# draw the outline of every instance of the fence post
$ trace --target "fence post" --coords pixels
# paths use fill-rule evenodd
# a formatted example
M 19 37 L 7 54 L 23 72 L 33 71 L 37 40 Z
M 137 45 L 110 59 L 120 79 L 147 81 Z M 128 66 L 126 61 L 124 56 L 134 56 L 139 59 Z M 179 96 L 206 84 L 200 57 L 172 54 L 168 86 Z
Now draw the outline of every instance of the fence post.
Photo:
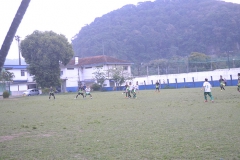
M 186 87 L 185 81 L 186 83 L 185 77 L 184 80 L 184 85 L 185 89 Z
M 214 87 L 214 84 L 212 76 L 211 77 L 212 86 Z
M 230 79 L 231 85 L 232 87 L 232 75 L 230 75 Z
M 159 79 L 160 86 L 160 90 L 162 87 L 161 84 L 162 86 L 161 80 L 162 79 Z
M 176 90 L 178 87 L 177 78 L 175 78 L 176 86 Z
M 192 77 L 194 88 L 195 86 L 194 77 Z

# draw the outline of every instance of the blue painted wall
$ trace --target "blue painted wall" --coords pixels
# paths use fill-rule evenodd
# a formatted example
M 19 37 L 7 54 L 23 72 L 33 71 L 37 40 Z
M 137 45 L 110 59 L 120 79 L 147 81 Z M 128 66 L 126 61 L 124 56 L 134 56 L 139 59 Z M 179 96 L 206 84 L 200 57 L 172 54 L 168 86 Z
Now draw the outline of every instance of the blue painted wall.
M 188 82 L 176 83 L 178 82 L 173 83 L 169 83 L 169 80 L 168 83 L 164 84 L 161 84 L 161 89 L 166 89 L 173 88 L 171 89 L 184 88 L 201 88 L 203 84 L 204 81 L 200 82 Z M 155 89 L 155 84 L 150 84 L 152 85 L 139 85 L 139 90 L 150 90 Z M 227 80 L 227 86 L 236 86 L 237 84 L 237 80 Z M 68 87 L 65 89 L 69 92 L 76 92 L 78 91 L 78 87 Z M 213 87 L 219 87 L 219 81 L 213 81 L 209 80 L 209 81 Z M 104 87 L 102 91 L 114 91 L 113 88 L 114 87 Z M 122 91 L 124 90 L 124 86 L 117 87 L 116 91 Z
M 174 82 L 176 83 L 171 83 L 161 84 L 161 89 L 166 89 L 171 88 L 175 89 L 180 88 L 201 88 L 203 84 L 204 81 L 200 82 L 188 82 L 178 83 Z M 155 89 L 155 84 L 150 84 L 152 85 L 139 85 L 139 90 L 150 90 Z M 227 86 L 236 86 L 237 84 L 237 80 L 228 80 L 227 82 Z M 219 87 L 219 81 L 209 81 L 213 87 Z M 105 87 L 103 88 L 107 91 L 113 91 L 113 88 L 111 87 Z M 121 87 L 121 89 L 122 91 L 124 87 Z

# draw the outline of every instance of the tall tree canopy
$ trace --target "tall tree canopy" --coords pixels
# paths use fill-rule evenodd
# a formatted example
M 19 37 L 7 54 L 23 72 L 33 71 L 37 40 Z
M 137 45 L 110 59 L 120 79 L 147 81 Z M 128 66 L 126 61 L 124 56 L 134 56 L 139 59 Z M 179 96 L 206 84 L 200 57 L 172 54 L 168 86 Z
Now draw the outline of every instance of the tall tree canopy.
M 29 64 L 28 69 L 30 74 L 34 75 L 34 80 L 42 87 L 58 86 L 60 82 L 60 64 L 66 65 L 73 56 L 74 54 L 72 47 L 65 36 L 57 34 L 51 31 L 42 32 L 40 31 L 35 31 L 30 35 L 29 35 L 21 42 L 20 46 L 22 55 L 25 59 L 26 63 Z
M 0 71 L 1 71 L 5 61 L 7 55 L 9 50 L 14 37 L 17 30 L 26 11 L 30 2 L 30 0 L 22 0 L 22 1 L 14 18 L 7 34 L 2 45 L 0 52 Z
M 73 45 L 76 55 L 82 57 L 98 55 L 103 53 L 109 56 L 113 56 L 122 59 L 126 59 L 135 63 L 148 62 L 157 59 L 169 59 L 175 56 L 185 57 L 194 52 L 203 53 L 207 55 L 217 55 L 229 51 L 240 54 L 240 5 L 217 0 L 156 0 L 153 2 L 142 2 L 137 5 L 128 5 L 95 19 L 92 23 L 82 28 L 73 40 Z

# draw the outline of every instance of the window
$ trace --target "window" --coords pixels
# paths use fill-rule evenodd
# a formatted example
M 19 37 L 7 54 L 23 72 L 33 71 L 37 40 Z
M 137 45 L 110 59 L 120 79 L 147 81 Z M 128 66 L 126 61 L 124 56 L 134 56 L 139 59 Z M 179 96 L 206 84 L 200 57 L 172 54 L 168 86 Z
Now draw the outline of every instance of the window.
M 67 68 L 67 70 L 74 70 L 74 68 Z
M 102 69 L 104 67 L 102 66 L 96 66 L 97 69 Z
M 60 71 L 60 76 L 64 75 L 63 74 L 63 71 Z
M 21 70 L 21 76 L 25 76 L 25 71 L 23 70 Z
M 85 67 L 85 69 L 91 69 L 93 67 Z
M 128 66 L 123 66 L 123 70 L 128 70 Z

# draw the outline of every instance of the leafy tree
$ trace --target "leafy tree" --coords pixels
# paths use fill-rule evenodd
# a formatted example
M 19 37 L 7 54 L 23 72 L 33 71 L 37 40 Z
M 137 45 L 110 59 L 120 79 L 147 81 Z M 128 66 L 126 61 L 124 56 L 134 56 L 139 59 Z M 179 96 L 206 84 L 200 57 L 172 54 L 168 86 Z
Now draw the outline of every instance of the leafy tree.
M 159 74 L 163 74 L 167 72 L 167 69 L 169 65 L 169 63 L 167 59 L 155 59 L 157 60 L 153 60 L 146 64 L 143 64 L 146 66 L 147 64 L 150 68 L 154 68 L 154 70 L 159 71 Z
M 101 69 L 97 68 L 97 71 L 92 73 L 96 76 L 94 77 L 97 81 L 97 83 L 99 83 L 102 88 L 102 86 L 103 84 L 106 79 L 106 75 L 105 72 L 102 72 Z
M 3 87 L 5 87 L 8 82 L 8 86 L 12 80 L 13 82 L 13 79 L 15 76 L 13 73 L 6 70 L 2 70 L 0 73 L 0 82 L 6 85 L 2 86 Z M 5 88 L 2 88 L 2 90 L 5 90 Z
M 14 37 L 17 30 L 26 11 L 30 2 L 30 0 L 22 0 L 22 1 L 13 20 L 8 32 L 5 38 L 0 51 L 0 73 L 1 71 L 3 66 L 7 55 L 9 50 Z
M 15 77 L 14 73 L 10 72 L 6 70 L 4 71 L 2 71 L 0 75 L 0 81 L 13 81 L 14 76 Z
M 200 70 L 209 69 L 210 67 L 210 57 L 204 54 L 204 53 L 193 52 L 189 55 L 191 56 L 188 56 L 188 61 L 189 67 L 193 69 L 194 68 Z
M 42 32 L 40 31 L 34 31 L 32 34 L 27 36 L 21 43 L 21 49 L 22 55 L 25 59 L 26 63 L 29 64 L 28 69 L 30 73 L 36 81 L 42 88 L 47 87 L 54 86 L 58 86 L 60 83 L 60 65 L 66 65 L 73 56 L 73 52 L 72 47 L 65 36 L 57 34 L 51 31 Z
M 127 72 L 122 69 L 124 68 L 120 67 L 115 67 L 117 68 L 109 69 L 108 72 L 112 80 L 113 78 L 114 82 L 115 80 L 116 86 L 120 86 L 127 80 L 128 80 L 132 79 L 131 75 Z

